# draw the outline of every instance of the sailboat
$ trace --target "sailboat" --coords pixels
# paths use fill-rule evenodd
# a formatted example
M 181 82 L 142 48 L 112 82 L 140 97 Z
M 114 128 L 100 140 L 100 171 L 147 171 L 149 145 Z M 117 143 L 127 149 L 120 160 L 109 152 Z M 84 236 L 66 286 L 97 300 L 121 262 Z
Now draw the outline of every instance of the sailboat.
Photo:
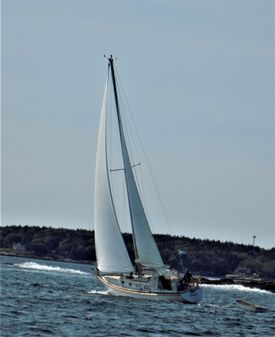
M 195 283 L 187 282 L 175 271 L 165 265 L 152 234 L 135 177 L 131 160 L 126 142 L 125 132 L 120 107 L 117 84 L 117 77 L 114 67 L 114 60 L 112 54 L 108 59 L 108 71 L 105 86 L 99 128 L 96 160 L 94 209 L 95 219 L 95 242 L 97 261 L 97 277 L 111 295 L 132 297 L 146 299 L 176 301 L 190 303 L 198 303 L 202 298 L 202 289 Z M 111 91 L 115 104 L 115 116 L 117 123 L 121 155 L 124 174 L 124 182 L 126 186 L 129 212 L 132 230 L 135 259 L 132 263 L 123 239 L 114 200 L 114 192 L 111 187 L 110 174 L 112 170 L 109 166 L 107 134 L 107 98 Z

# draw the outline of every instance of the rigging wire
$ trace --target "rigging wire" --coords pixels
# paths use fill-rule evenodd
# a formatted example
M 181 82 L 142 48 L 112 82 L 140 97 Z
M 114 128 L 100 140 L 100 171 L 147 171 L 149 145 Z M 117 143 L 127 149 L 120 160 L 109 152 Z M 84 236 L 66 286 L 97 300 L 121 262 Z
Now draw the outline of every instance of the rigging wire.
M 165 220 L 167 224 L 172 235 L 174 236 L 174 234 L 166 211 L 160 193 L 150 165 L 149 160 L 146 154 L 146 152 L 139 133 L 136 125 L 135 121 L 129 102 L 128 102 L 122 82 L 117 72 L 116 70 L 116 74 L 119 84 L 121 88 L 121 92 L 123 96 L 128 108 L 127 111 L 129 111 L 129 114 L 131 118 L 133 126 L 134 126 L 135 132 L 139 141 L 149 172 L 150 175 L 155 189 L 160 203 Z
M 120 107 L 122 108 L 121 110 L 125 113 L 122 113 L 122 114 L 124 129 L 126 136 L 129 142 L 127 144 L 128 151 L 132 160 L 133 167 L 139 166 L 140 163 L 138 158 L 139 158 L 138 152 L 134 139 L 132 140 L 130 136 L 130 134 L 132 134 L 131 125 L 127 119 L 127 115 L 125 112 L 127 111 L 123 101 L 119 86 L 118 87 L 118 93 L 120 97 Z M 137 175 L 137 171 L 135 170 L 134 169 L 134 174 Z M 143 185 L 138 187 L 142 187 L 143 189 Z M 136 182 L 139 183 L 139 180 Z
M 134 141 L 130 136 L 132 128 L 131 125 L 127 119 L 127 115 L 125 112 L 127 111 L 120 91 L 119 86 L 117 86 L 118 93 L 120 98 L 120 107 L 123 113 L 121 114 L 122 116 L 124 128 L 124 132 L 128 141 L 127 145 L 129 154 L 132 159 L 133 163 L 135 162 L 139 162 L 138 157 L 139 157 L 136 145 Z M 150 213 L 147 206 L 146 199 L 146 195 L 144 187 L 143 177 L 140 171 L 138 170 L 133 170 L 134 175 L 136 178 L 136 182 L 139 192 L 140 193 L 143 200 L 143 203 L 142 203 L 146 213 L 146 215 L 152 227 L 154 227 L 150 220 L 151 220 Z M 139 166 L 139 163 L 133 166 L 131 167 L 138 166 Z M 155 232 L 155 228 L 151 228 L 154 230 Z
M 117 89 L 120 100 L 121 118 L 123 119 L 124 131 L 126 137 L 128 141 L 127 146 L 129 154 L 132 159 L 132 163 L 138 163 L 133 166 L 139 166 L 139 157 L 140 157 L 138 149 L 135 142 L 135 138 L 130 136 L 130 134 L 135 134 L 135 129 L 134 131 L 132 127 L 132 123 L 128 119 L 127 109 L 124 103 L 123 95 L 120 89 L 121 80 L 117 85 Z M 151 220 L 151 216 L 147 206 L 145 189 L 144 186 L 145 186 L 142 173 L 141 174 L 142 166 L 140 170 L 133 170 L 133 171 L 138 189 L 143 201 L 142 203 L 147 217 L 152 228 L 155 233 L 155 229 L 153 223 Z M 115 68 L 116 77 L 118 80 L 118 74 Z

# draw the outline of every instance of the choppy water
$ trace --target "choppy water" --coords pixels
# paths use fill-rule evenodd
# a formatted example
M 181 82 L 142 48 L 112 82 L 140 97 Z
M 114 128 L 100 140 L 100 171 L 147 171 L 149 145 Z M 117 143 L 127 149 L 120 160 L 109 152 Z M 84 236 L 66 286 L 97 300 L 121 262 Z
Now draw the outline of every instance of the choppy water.
M 178 303 L 158 302 L 110 296 L 97 281 L 90 266 L 86 265 L 40 260 L 31 260 L 27 259 L 1 256 L 1 337 L 31 336 L 36 337 L 53 336 L 57 337 L 130 336 L 217 336 L 244 337 L 257 336 L 275 336 L 275 295 L 265 291 L 253 290 L 239 286 L 204 286 L 204 300 L 198 305 L 189 305 Z M 269 307 L 269 311 L 262 313 L 255 313 L 242 310 L 236 307 L 235 300 L 239 298 Z

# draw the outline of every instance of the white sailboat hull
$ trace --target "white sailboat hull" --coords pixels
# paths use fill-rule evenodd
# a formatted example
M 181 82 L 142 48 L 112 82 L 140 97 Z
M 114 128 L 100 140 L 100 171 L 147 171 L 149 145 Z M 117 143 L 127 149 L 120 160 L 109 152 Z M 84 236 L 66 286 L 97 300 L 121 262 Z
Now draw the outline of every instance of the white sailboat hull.
M 115 296 L 123 296 L 135 298 L 140 299 L 145 299 L 165 301 L 172 301 L 186 303 L 194 304 L 200 302 L 202 298 L 202 290 L 200 287 L 196 286 L 186 290 L 180 291 L 168 291 L 162 290 L 152 289 L 148 286 L 144 286 L 142 290 L 123 287 L 119 285 L 111 283 L 106 277 L 102 276 L 98 276 L 98 278 L 101 282 L 107 289 L 109 294 Z M 142 286 L 139 287 L 142 288 Z

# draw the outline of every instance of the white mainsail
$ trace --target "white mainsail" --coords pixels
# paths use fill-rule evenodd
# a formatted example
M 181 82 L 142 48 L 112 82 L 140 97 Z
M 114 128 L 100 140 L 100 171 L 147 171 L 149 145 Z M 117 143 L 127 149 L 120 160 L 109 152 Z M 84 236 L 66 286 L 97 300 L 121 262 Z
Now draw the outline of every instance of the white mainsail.
M 133 271 L 133 267 L 128 254 L 119 226 L 113 202 L 110 186 L 106 147 L 106 116 L 107 104 L 108 82 L 108 77 L 105 86 L 104 95 L 101 113 L 98 139 L 96 163 L 95 186 L 95 241 L 98 269 L 102 272 L 108 272 L 112 273 L 117 272 L 121 273 Z

